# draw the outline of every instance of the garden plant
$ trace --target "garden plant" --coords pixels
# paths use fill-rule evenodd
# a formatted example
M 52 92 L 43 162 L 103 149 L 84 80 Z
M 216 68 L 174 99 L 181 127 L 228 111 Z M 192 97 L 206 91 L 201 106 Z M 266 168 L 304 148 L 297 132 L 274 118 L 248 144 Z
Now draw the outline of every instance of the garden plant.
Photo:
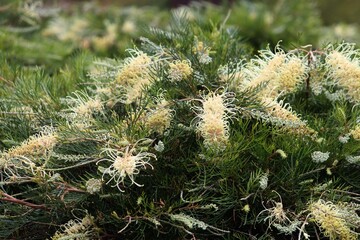
M 258 1 L 244 1 L 218 6 L 197 3 L 169 11 L 155 8 L 113 7 L 102 9 L 94 3 L 79 4 L 67 11 L 36 1 L 5 1 L 0 7 L 0 239 L 303 239 L 359 239 L 360 230 L 360 52 L 354 42 L 324 40 L 318 31 L 322 26 L 317 10 L 312 1 L 299 1 L 278 1 L 273 5 Z

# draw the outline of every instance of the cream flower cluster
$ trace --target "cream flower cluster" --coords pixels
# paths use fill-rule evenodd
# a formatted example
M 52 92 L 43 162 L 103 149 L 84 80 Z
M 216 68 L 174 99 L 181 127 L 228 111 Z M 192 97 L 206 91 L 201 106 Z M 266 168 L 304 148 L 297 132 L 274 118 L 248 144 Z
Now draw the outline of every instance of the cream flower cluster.
M 83 92 L 75 92 L 73 97 L 69 97 L 65 100 L 68 104 L 74 106 L 70 108 L 70 110 L 73 114 L 73 118 L 78 120 L 83 119 L 90 119 L 92 118 L 92 114 L 96 112 L 102 112 L 103 110 L 103 105 L 99 98 L 92 98 L 85 93 Z
M 180 81 L 185 79 L 189 77 L 193 73 L 193 69 L 191 67 L 191 62 L 189 61 L 184 60 L 182 61 L 178 60 L 171 63 L 169 63 L 169 79 L 174 82 Z
M 29 157 L 34 156 L 46 156 L 55 146 L 57 142 L 57 135 L 53 127 L 46 127 L 48 128 L 44 128 L 41 132 L 37 134 L 32 136 L 28 139 L 23 142 L 18 146 L 12 148 L 7 151 L 5 155 L 8 157 L 6 158 L 11 158 L 21 156 Z
M 311 155 L 312 160 L 316 163 L 322 163 L 328 160 L 330 156 L 330 152 L 324 152 L 318 151 L 314 151 Z
M 265 113 L 259 113 L 259 116 L 267 121 L 271 122 L 280 127 L 284 130 L 299 135 L 311 135 L 316 132 L 308 127 L 305 122 L 300 119 L 297 114 L 293 112 L 289 104 L 276 100 L 281 96 L 288 93 L 294 92 L 300 85 L 304 83 L 310 69 L 304 57 L 296 54 L 294 52 L 286 53 L 277 45 L 274 53 L 269 49 L 259 51 L 258 57 L 240 66 L 239 72 L 235 74 L 237 83 L 236 87 L 240 92 L 249 90 L 256 92 L 256 96 L 264 107 Z
M 51 20 L 47 28 L 43 31 L 43 35 L 46 36 L 54 36 L 58 38 L 59 40 L 64 41 L 71 41 L 80 42 L 85 34 L 86 31 L 89 26 L 89 23 L 84 19 L 78 18 L 74 18 L 70 20 L 68 20 L 62 17 L 58 17 Z
M 346 156 L 345 158 L 347 162 L 349 162 L 351 164 L 359 164 L 360 162 L 360 156 Z
M 92 178 L 90 179 L 86 182 L 86 190 L 88 193 L 93 194 L 100 191 L 102 187 L 102 181 L 99 179 Z
M 337 239 L 356 240 L 358 236 L 355 232 L 351 230 L 350 226 L 347 224 L 347 220 L 346 216 L 349 215 L 346 209 L 334 204 L 331 202 L 326 202 L 320 198 L 317 202 L 314 202 L 309 205 L 310 215 L 314 221 L 318 224 L 321 229 L 323 234 L 331 239 Z
M 183 214 L 184 213 L 180 213 L 178 214 L 170 214 L 171 221 L 172 220 L 177 221 L 182 223 L 186 226 L 191 229 L 194 229 L 199 228 L 205 230 L 207 229 L 209 225 L 204 222 L 187 215 Z
M 204 139 L 204 144 L 206 148 L 211 149 L 217 151 L 221 151 L 225 149 L 228 142 L 229 136 L 229 125 L 228 121 L 234 113 L 235 110 L 231 103 L 234 101 L 234 97 L 232 93 L 226 92 L 220 94 L 215 92 L 211 92 L 207 95 L 201 100 L 203 106 L 194 108 L 199 112 L 198 117 L 200 120 L 196 127 L 198 131 Z
M 168 105 L 170 104 L 165 100 L 161 100 L 161 102 L 157 104 L 156 108 L 148 112 L 146 117 L 145 120 L 145 125 L 149 130 L 151 132 L 156 132 L 158 133 L 163 134 L 166 129 L 170 127 L 170 124 L 173 117 L 173 110 L 170 109 Z
M 61 226 L 61 231 L 57 231 L 51 239 L 53 240 L 74 239 L 94 239 L 98 237 L 97 232 L 93 229 L 95 229 L 94 217 L 90 215 L 86 215 L 83 219 L 77 219 L 68 221 L 67 223 Z
M 298 85 L 302 83 L 306 78 L 308 70 L 308 67 L 304 59 L 292 53 L 286 53 L 277 46 L 276 50 L 274 53 L 268 49 L 260 51 L 258 58 L 252 60 L 244 65 L 240 75 L 240 89 L 252 89 L 260 87 L 260 90 L 257 95 L 261 98 L 265 97 L 268 98 L 275 98 L 282 94 L 292 92 L 296 89 Z
M 315 131 L 306 125 L 306 122 L 300 119 L 297 114 L 293 112 L 289 104 L 285 104 L 281 101 L 279 102 L 270 98 L 263 98 L 262 103 L 265 107 L 266 113 L 270 115 L 270 118 L 265 119 L 271 122 L 280 127 L 284 131 L 292 133 L 296 135 L 316 135 Z
M 131 180 L 131 184 L 134 184 L 138 186 L 143 186 L 134 181 L 135 175 L 140 174 L 140 168 L 144 168 L 149 167 L 153 170 L 153 166 L 149 162 L 151 158 L 156 159 L 156 155 L 151 153 L 145 152 L 139 152 L 135 155 L 136 149 L 128 145 L 124 152 L 120 151 L 116 149 L 106 149 L 103 151 L 107 153 L 107 157 L 97 162 L 97 164 L 103 161 L 107 161 L 111 162 L 110 166 L 103 170 L 103 174 L 102 176 L 103 180 L 108 174 L 111 178 L 105 183 L 107 184 L 113 181 L 116 183 L 112 186 L 117 186 L 119 190 L 123 192 L 120 185 L 124 183 L 125 178 L 127 177 Z
M 97 36 L 92 39 L 92 42 L 95 48 L 96 49 L 102 51 L 106 51 L 110 46 L 114 45 L 115 42 L 117 37 L 117 32 L 118 32 L 117 28 L 118 28 L 117 24 L 111 23 L 106 23 L 106 33 L 102 36 L 99 37 Z
M 60 114 L 70 123 L 80 129 L 86 128 L 90 126 L 94 119 L 93 117 L 96 112 L 102 114 L 104 109 L 102 101 L 97 97 L 91 97 L 86 93 L 81 91 L 73 92 L 73 96 L 69 96 L 61 100 L 70 107 Z
M 268 173 L 266 173 L 262 175 L 259 180 L 260 189 L 265 190 L 267 188 L 268 184 Z
M 197 56 L 200 63 L 204 64 L 208 64 L 212 62 L 212 58 L 209 56 L 210 52 L 210 48 L 205 45 L 204 42 L 196 40 L 193 49 L 192 47 L 193 54 L 194 52 Z
M 360 141 L 360 124 L 356 126 L 355 127 L 355 128 L 350 131 L 350 135 L 356 140 Z
M 124 64 L 120 71 L 119 71 L 114 84 L 121 86 L 125 91 L 125 97 L 124 102 L 128 104 L 134 102 L 138 98 L 139 98 L 142 92 L 143 88 L 151 84 L 150 73 L 150 67 L 153 63 L 151 57 L 141 51 L 135 49 L 133 50 L 129 50 L 132 56 L 126 59 Z
M 36 175 L 39 176 L 39 174 L 42 176 L 46 174 L 42 166 L 39 166 L 39 164 L 43 164 L 42 160 L 47 159 L 51 153 L 58 141 L 57 135 L 54 128 L 50 127 L 46 127 L 39 133 L 30 137 L 24 141 L 18 146 L 9 149 L 8 151 L 0 152 L 0 168 L 6 176 L 11 177 L 23 177 L 31 175 L 32 176 Z
M 360 71 L 359 50 L 355 50 L 355 44 L 343 43 L 333 50 L 331 45 L 328 50 L 330 51 L 326 57 L 326 63 L 330 80 L 335 82 L 335 84 L 341 87 L 346 90 L 349 100 L 356 103 L 360 103 Z

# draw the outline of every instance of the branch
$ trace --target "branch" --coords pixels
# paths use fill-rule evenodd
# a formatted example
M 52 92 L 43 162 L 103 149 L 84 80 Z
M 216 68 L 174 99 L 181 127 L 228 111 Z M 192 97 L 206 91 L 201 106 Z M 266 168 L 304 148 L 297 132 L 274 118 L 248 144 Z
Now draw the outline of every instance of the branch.
M 1 76 L 0 75 L 0 80 L 6 83 L 7 85 L 11 86 L 15 85 L 13 83 Z M 0 13 L 1 11 L 1 6 L 0 8 Z
M 66 167 L 61 168 L 45 169 L 47 171 L 60 171 L 74 168 L 82 166 L 95 162 L 99 161 L 101 159 L 95 158 L 97 159 L 88 160 L 90 161 L 81 162 L 81 163 Z
M 40 205 L 27 202 L 26 201 L 15 198 L 8 194 L 1 191 L 0 192 L 0 196 L 1 196 L 0 200 L 10 202 L 17 204 L 23 205 L 34 209 L 39 209 L 48 210 L 48 208 L 43 204 Z
M 60 199 L 63 201 L 66 194 L 70 192 L 86 193 L 86 191 L 73 187 L 66 183 L 56 182 L 54 183 L 58 185 L 57 188 L 57 189 L 61 189 L 63 190 L 63 194 L 62 192 Z

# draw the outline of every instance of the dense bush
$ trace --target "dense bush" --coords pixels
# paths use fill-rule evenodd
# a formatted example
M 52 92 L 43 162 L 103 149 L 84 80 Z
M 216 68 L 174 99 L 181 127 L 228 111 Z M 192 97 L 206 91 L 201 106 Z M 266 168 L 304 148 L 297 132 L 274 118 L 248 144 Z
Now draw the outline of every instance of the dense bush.
M 360 183 L 360 54 L 354 44 L 344 42 L 320 45 L 316 27 L 322 27 L 310 0 L 290 4 L 280 1 L 273 7 L 260 3 L 241 2 L 234 5 L 231 12 L 211 5 L 197 4 L 175 10 L 171 16 L 164 11 L 129 8 L 104 12 L 92 5 L 82 5 L 66 13 L 45 11 L 43 6 L 21 2 L 5 4 L 0 35 L 0 94 L 1 98 L 0 113 L 0 187 L 0 237 L 6 239 L 289 239 L 357 239 L 359 235 Z M 150 21 L 154 24 L 149 28 L 137 27 Z M 127 22 L 133 31 L 123 35 Z M 301 20 L 293 21 L 291 15 L 296 12 Z M 133 45 L 125 51 L 122 47 Z

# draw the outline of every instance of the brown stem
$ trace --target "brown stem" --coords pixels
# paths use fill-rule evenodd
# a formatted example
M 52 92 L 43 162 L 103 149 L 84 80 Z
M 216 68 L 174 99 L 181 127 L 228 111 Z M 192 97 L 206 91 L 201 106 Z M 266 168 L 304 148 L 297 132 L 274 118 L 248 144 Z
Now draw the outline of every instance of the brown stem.
M 26 201 L 15 198 L 10 195 L 7 194 L 3 192 L 0 192 L 0 196 L 3 196 L 0 199 L 0 200 L 10 202 L 17 204 L 23 205 L 34 209 L 39 209 L 48 210 L 48 208 L 43 204 L 40 205 L 27 202 Z
M 63 202 L 65 195 L 69 193 L 70 192 L 86 193 L 86 191 L 73 187 L 65 183 L 58 182 L 54 183 L 58 185 L 57 188 L 58 189 L 64 188 L 60 198 Z
M 5 77 L 0 76 L 0 80 L 6 83 L 7 85 L 11 86 L 15 85 L 13 83 L 4 78 Z M 0 11 L 1 13 L 1 9 Z
M 277 152 L 276 151 L 274 152 L 270 155 L 269 155 L 267 159 L 268 161 L 271 160 L 272 160 L 272 159 L 276 154 L 277 156 Z

